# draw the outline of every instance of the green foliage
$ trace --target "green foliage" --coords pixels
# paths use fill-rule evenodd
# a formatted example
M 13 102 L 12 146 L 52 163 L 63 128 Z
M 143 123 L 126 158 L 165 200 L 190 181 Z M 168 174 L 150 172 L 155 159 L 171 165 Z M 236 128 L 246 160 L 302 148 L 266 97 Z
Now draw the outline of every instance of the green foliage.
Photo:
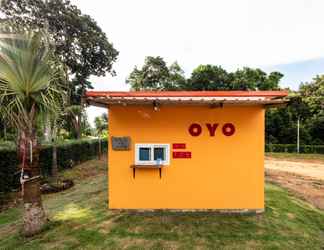
M 17 180 L 15 180 L 14 176 L 18 169 L 17 166 L 18 161 L 17 158 L 17 154 L 15 150 L 0 148 L 0 207 L 5 200 L 6 196 L 11 190 L 13 188 L 17 186 Z
M 140 69 L 136 67 L 134 69 L 130 74 L 127 81 L 134 90 L 272 90 L 279 89 L 279 83 L 283 75 L 278 72 L 272 72 L 268 75 L 260 69 L 254 69 L 246 67 L 239 69 L 233 73 L 229 73 L 220 66 L 210 65 L 211 64 L 201 65 L 194 69 L 189 79 L 185 79 L 184 72 L 176 62 L 168 67 L 162 57 L 152 57 L 146 57 L 144 65 Z
M 266 144 L 265 149 L 266 152 L 275 152 L 292 153 L 296 153 L 297 151 L 297 149 L 296 144 Z M 315 154 L 324 154 L 324 145 L 300 145 L 300 153 Z
M 274 90 L 279 89 L 279 83 L 283 75 L 278 72 L 272 72 L 268 75 L 260 69 L 256 69 L 245 67 L 243 69 L 239 69 L 234 72 L 229 73 L 224 69 L 220 66 L 217 66 L 208 64 L 206 65 L 200 65 L 193 70 L 191 77 L 187 82 L 186 89 L 191 90 Z
M 12 141 L 0 141 L 0 150 L 3 149 L 15 149 L 16 147 L 15 143 Z
M 96 117 L 94 122 L 95 122 L 96 131 L 97 135 L 102 136 L 103 134 L 107 134 L 104 132 L 107 132 L 108 126 L 108 115 L 105 113 L 100 116 Z
M 99 141 L 96 139 L 87 140 L 74 140 L 67 142 L 61 143 L 57 145 L 57 153 L 59 170 L 70 168 L 80 163 L 94 158 L 98 156 Z M 1 204 L 1 197 L 3 198 L 6 193 L 19 186 L 19 182 L 18 181 L 19 175 L 14 175 L 15 172 L 19 172 L 18 164 L 17 153 L 15 149 L 6 149 L 0 147 L 0 206 Z M 46 145 L 41 148 L 39 161 L 41 172 L 43 176 L 49 176 L 52 172 L 51 173 L 52 161 L 52 145 Z M 107 140 L 101 140 L 103 152 L 107 151 L 108 143 L 107 145 Z
M 92 18 L 88 15 L 82 14 L 80 10 L 68 0 L 50 0 L 46 1 L 40 0 L 4 0 L 1 7 L 4 18 L 19 26 L 36 28 L 47 29 L 55 43 L 55 54 L 67 68 L 69 75 L 76 76 L 72 82 L 72 98 L 77 99 L 75 104 L 80 104 L 80 94 L 82 94 L 87 86 L 91 88 L 91 84 L 87 79 L 90 75 L 103 76 L 108 72 L 113 74 L 112 65 L 118 56 L 118 52 L 108 40 L 106 35 Z
M 200 65 L 192 71 L 191 77 L 187 83 L 185 89 L 190 90 L 228 90 L 232 88 L 231 85 L 231 77 L 221 66 L 217 66 L 211 65 L 207 64 L 209 65 Z
M 27 32 L 23 31 L 19 34 L 3 33 L 0 39 L 0 105 L 0 113 L 5 120 L 9 123 L 22 131 L 31 131 L 35 128 L 37 119 L 41 114 L 48 113 L 55 113 L 58 107 L 63 101 L 64 89 L 56 79 L 59 77 L 59 69 L 53 60 L 52 60 L 48 37 L 45 32 Z
M 232 80 L 231 89 L 238 90 L 275 90 L 279 89 L 279 83 L 281 79 L 284 75 L 279 72 L 272 72 L 268 75 L 263 71 L 260 69 L 254 69 L 246 67 L 242 68 L 244 69 L 239 69 L 233 73 L 231 73 L 232 77 L 231 75 Z
M 175 90 L 180 88 L 185 82 L 184 73 L 180 66 L 179 66 L 177 62 L 171 64 L 169 68 L 163 58 L 159 57 L 155 57 L 147 56 L 145 60 L 144 64 L 140 70 L 136 66 L 130 74 L 127 80 L 133 90 Z
M 312 82 L 301 84 L 299 92 L 290 92 L 290 103 L 285 109 L 276 109 L 268 110 L 266 114 L 266 143 L 285 144 L 289 144 L 296 143 L 297 137 L 297 120 L 300 120 L 300 144 L 324 145 L 324 75 L 315 77 Z
M 88 15 L 83 14 L 79 9 L 68 0 L 50 0 L 46 1 L 40 0 L 5 0 L 1 2 L 0 16 L 0 21 L 7 27 L 14 29 L 18 28 L 37 30 L 47 30 L 53 43 L 53 49 L 55 58 L 64 65 L 64 78 L 68 92 L 68 105 L 81 105 L 81 98 L 87 89 L 93 88 L 89 79 L 90 75 L 103 76 L 107 73 L 115 75 L 112 65 L 116 60 L 119 52 L 114 48 L 113 44 L 109 42 L 106 35 L 97 24 L 95 20 Z M 75 138 L 81 138 L 82 132 L 89 133 L 89 129 L 84 122 L 80 122 L 83 116 L 70 114 L 65 117 L 66 121 L 63 125 L 64 128 L 72 132 Z M 81 130 L 85 127 L 84 131 Z
M 305 83 L 301 84 L 300 89 L 301 96 L 302 96 L 309 107 L 310 111 L 314 114 L 317 114 L 324 115 L 324 75 L 320 75 L 322 76 L 316 76 L 313 80 L 313 81 L 309 83 Z
M 59 170 L 64 170 L 62 169 L 70 168 L 82 162 L 92 159 L 98 155 L 99 141 L 96 139 L 84 139 L 80 140 L 72 140 L 68 142 L 65 142 L 57 144 L 57 150 L 58 164 Z M 42 174 L 46 176 L 51 174 L 52 160 L 52 145 L 46 145 L 41 149 L 40 156 L 40 165 Z M 102 146 L 102 150 L 105 151 L 107 150 L 107 140 L 101 140 Z

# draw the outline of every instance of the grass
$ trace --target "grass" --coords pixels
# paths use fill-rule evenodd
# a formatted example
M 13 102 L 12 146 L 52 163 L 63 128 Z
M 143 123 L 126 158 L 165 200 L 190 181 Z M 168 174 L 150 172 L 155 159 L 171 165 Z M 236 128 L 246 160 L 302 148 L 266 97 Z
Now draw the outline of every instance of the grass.
M 8 149 L 12 150 L 10 149 L 15 149 L 15 147 L 16 147 L 14 142 L 10 141 L 4 141 L 0 140 L 0 150 Z
M 299 153 L 301 154 L 293 153 L 265 153 L 266 157 L 268 157 L 276 159 L 285 160 L 296 161 L 313 162 L 320 163 L 324 164 L 324 154 L 305 154 Z
M 12 208 L 0 214 L 0 249 L 119 249 L 257 249 L 323 249 L 324 243 L 324 213 L 312 207 L 308 204 L 292 196 L 285 190 L 270 184 L 266 184 L 266 212 L 261 215 L 221 215 L 213 213 L 180 213 L 162 212 L 154 213 L 150 212 L 137 214 L 125 212 L 117 212 L 109 211 L 107 207 L 107 189 L 105 163 L 101 161 L 90 161 L 64 173 L 64 177 L 73 177 L 77 184 L 71 189 L 61 193 L 44 196 L 44 203 L 50 219 L 48 226 L 42 233 L 31 238 L 24 238 L 18 233 L 21 226 L 21 208 Z

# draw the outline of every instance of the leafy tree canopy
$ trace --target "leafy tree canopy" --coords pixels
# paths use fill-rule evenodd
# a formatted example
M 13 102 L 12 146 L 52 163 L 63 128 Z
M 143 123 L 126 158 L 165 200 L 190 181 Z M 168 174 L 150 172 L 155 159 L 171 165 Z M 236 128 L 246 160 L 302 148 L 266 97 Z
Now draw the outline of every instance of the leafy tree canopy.
M 144 64 L 141 68 L 135 67 L 128 77 L 127 81 L 134 90 L 216 90 L 272 90 L 279 89 L 279 83 L 283 75 L 279 72 L 271 72 L 269 75 L 260 69 L 256 69 L 245 67 L 234 72 L 228 72 L 220 66 L 206 64 L 208 65 L 200 65 L 193 70 L 190 78 L 186 79 L 183 71 L 177 62 L 174 63 L 168 67 L 166 63 L 162 57 L 154 57 L 148 56 L 145 60 Z
M 158 56 L 154 57 L 149 56 L 145 58 L 144 64 L 140 69 L 136 66 L 129 76 L 127 81 L 131 86 L 132 89 L 137 90 L 174 90 L 178 88 L 185 83 L 185 79 L 183 71 L 177 62 L 173 63 L 169 68 L 163 58 Z
M 231 89 L 231 75 L 230 75 L 220 66 L 216 66 L 208 64 L 206 65 L 200 65 L 192 71 L 191 77 L 188 81 L 186 85 L 186 89 L 191 90 L 226 90 Z
M 309 83 L 305 83 L 301 84 L 300 89 L 301 96 L 302 96 L 305 101 L 309 106 L 312 113 L 315 114 L 319 113 L 324 116 L 324 75 L 320 75 L 322 76 L 316 76 L 313 80 L 313 81 Z
M 105 113 L 104 113 L 100 116 L 95 117 L 95 121 L 94 121 L 95 123 L 96 131 L 98 135 L 101 135 L 103 132 L 104 131 L 108 129 L 108 115 Z
M 2 21 L 9 20 L 17 25 L 23 27 L 44 28 L 48 30 L 55 42 L 55 54 L 67 67 L 67 73 L 75 78 L 71 85 L 72 85 L 71 97 L 74 104 L 79 104 L 80 100 L 80 94 L 87 88 L 92 88 L 91 83 L 87 80 L 90 75 L 103 76 L 108 72 L 114 74 L 112 66 L 118 56 L 118 52 L 108 40 L 106 35 L 92 18 L 88 15 L 82 14 L 80 10 L 75 6 L 71 4 L 69 0 L 4 0 L 2 2 L 1 11 L 4 15 Z
M 269 143 L 296 143 L 297 133 L 297 120 L 300 119 L 300 138 L 301 144 L 324 144 L 324 75 L 315 77 L 311 82 L 301 84 L 299 90 L 300 91 L 290 92 L 290 104 L 284 109 L 275 109 L 267 111 L 266 122 L 266 141 Z

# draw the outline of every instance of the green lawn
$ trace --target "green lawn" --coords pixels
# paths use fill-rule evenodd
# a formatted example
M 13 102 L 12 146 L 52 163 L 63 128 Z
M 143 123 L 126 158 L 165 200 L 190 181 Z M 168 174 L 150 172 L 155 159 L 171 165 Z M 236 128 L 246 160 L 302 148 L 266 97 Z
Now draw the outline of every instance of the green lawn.
M 77 183 L 75 187 L 62 193 L 44 196 L 44 202 L 51 221 L 46 229 L 39 235 L 32 238 L 24 238 L 19 235 L 21 208 L 10 209 L 0 214 L 0 249 L 119 249 L 256 249 L 323 249 L 324 243 L 324 213 L 293 197 L 286 191 L 276 186 L 268 184 L 266 188 L 266 212 L 261 215 L 221 215 L 213 213 L 170 213 L 166 212 L 137 214 L 112 212 L 107 209 L 107 189 L 105 169 L 105 163 L 97 161 L 91 161 L 64 173 L 64 175 L 75 178 Z
M 268 157 L 276 159 L 285 160 L 298 161 L 313 162 L 320 163 L 324 164 L 324 154 L 306 154 L 288 153 L 265 153 L 266 157 Z

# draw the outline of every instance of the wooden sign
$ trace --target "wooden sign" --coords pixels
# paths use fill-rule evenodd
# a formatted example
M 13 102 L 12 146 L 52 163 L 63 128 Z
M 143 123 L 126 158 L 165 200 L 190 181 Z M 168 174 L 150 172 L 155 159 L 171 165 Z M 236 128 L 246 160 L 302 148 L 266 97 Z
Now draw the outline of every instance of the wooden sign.
M 173 152 L 173 158 L 177 159 L 180 158 L 191 158 L 191 152 L 186 151 L 188 152 L 181 151 L 183 152 L 179 151 L 175 151 L 177 152 Z
M 124 136 L 126 137 L 116 137 L 112 136 L 111 139 L 112 149 L 120 151 L 125 150 L 125 151 L 130 150 L 130 137 Z

